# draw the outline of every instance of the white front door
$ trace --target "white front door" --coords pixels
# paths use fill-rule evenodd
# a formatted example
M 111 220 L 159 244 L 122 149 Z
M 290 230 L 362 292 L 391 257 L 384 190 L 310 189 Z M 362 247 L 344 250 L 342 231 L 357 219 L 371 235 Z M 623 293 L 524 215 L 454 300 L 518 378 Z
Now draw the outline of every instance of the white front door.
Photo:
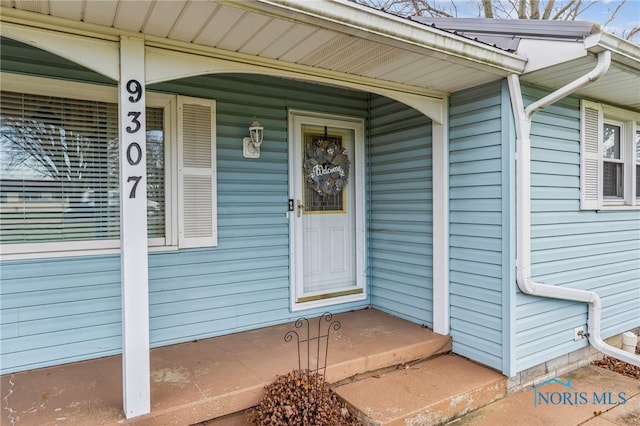
M 296 310 L 329 305 L 366 298 L 364 283 L 364 149 L 362 120 L 292 111 L 289 116 L 290 130 L 290 191 L 293 210 L 290 214 L 291 242 L 291 287 L 292 309 Z

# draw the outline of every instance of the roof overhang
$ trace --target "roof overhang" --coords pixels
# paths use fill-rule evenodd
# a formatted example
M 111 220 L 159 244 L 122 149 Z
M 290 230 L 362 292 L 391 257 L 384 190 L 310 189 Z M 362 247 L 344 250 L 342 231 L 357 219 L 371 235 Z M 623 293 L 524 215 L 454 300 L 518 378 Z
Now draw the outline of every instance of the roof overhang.
M 552 53 L 547 42 L 546 49 L 529 49 L 530 55 L 526 71 L 521 77 L 521 81 L 552 89 L 557 89 L 591 71 L 597 63 L 597 54 L 604 51 L 610 51 L 612 59 L 609 69 L 604 76 L 574 93 L 579 96 L 590 99 L 602 101 L 623 107 L 640 110 L 640 46 L 634 44 L 607 33 L 601 32 L 586 37 L 583 41 L 567 44 Z M 559 57 L 552 62 L 551 57 Z
M 143 37 L 148 46 L 220 59 L 254 63 L 266 69 L 290 69 L 305 79 L 316 75 L 323 78 L 317 81 L 335 81 L 337 85 L 355 80 L 364 87 L 377 86 L 389 90 L 441 97 L 453 92 L 500 79 L 511 73 L 520 73 L 524 70 L 526 61 L 516 55 L 482 43 L 343 0 L 296 1 L 292 0 L 215 0 L 199 1 L 177 0 L 158 2 L 133 2 L 125 0 L 95 1 L 88 0 L 44 1 L 14 0 L 11 7 L 2 7 L 0 18 L 3 24 L 48 30 L 70 35 L 116 41 L 122 36 Z
M 604 76 L 576 92 L 580 96 L 608 102 L 629 108 L 640 109 L 640 46 L 634 44 L 602 31 L 601 27 L 595 23 L 582 21 L 524 20 L 469 19 L 422 17 L 412 17 L 413 20 L 505 49 L 516 52 L 527 61 L 520 80 L 553 90 L 557 89 L 590 72 L 597 63 L 596 54 L 605 51 L 611 52 L 612 61 L 608 71 Z

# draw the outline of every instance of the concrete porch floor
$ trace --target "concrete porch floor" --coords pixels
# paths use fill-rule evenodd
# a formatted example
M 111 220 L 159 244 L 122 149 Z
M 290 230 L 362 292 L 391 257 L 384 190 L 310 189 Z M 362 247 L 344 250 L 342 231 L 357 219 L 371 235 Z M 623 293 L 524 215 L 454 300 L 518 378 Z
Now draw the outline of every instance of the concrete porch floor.
M 159 348 L 151 350 L 151 414 L 126 421 L 122 411 L 122 385 L 121 356 L 114 356 L 1 376 L 2 415 L 0 423 L 4 425 L 94 425 L 128 424 L 145 425 L 189 425 L 240 411 L 257 404 L 262 396 L 264 386 L 272 382 L 278 374 L 284 374 L 299 366 L 295 342 L 284 342 L 284 333 L 295 328 L 291 323 L 240 333 Z M 335 382 L 361 373 L 422 359 L 449 351 L 451 347 L 450 337 L 436 334 L 426 328 L 375 310 L 367 309 L 333 316 L 343 327 L 331 333 L 326 376 L 329 382 Z
M 331 334 L 326 378 L 333 383 L 339 382 L 336 391 L 372 425 L 433 425 L 463 415 L 449 425 L 527 425 L 556 426 L 589 425 L 640 425 L 640 381 L 590 365 L 557 378 L 564 384 L 571 380 L 572 391 L 581 392 L 580 404 L 563 403 L 534 405 L 534 391 L 530 387 L 505 397 L 505 377 L 496 372 L 457 356 L 445 354 L 451 349 L 450 337 L 435 334 L 423 327 L 375 310 L 364 310 L 336 315 L 343 327 Z M 0 378 L 1 425 L 165 425 L 250 426 L 245 410 L 259 403 L 265 385 L 298 365 L 296 344 L 282 339 L 295 326 L 290 323 L 240 333 L 155 349 L 151 350 L 151 414 L 126 420 L 122 413 L 121 356 L 115 356 L 6 375 Z M 544 390 L 562 395 L 568 389 L 559 382 L 544 384 Z M 625 399 L 625 404 L 618 404 L 621 394 Z M 597 395 L 601 401 L 591 401 Z

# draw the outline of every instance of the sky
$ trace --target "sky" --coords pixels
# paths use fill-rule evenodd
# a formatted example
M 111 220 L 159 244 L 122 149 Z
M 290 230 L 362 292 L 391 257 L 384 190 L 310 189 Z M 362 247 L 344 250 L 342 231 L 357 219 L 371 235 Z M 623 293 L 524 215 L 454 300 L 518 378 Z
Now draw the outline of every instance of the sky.
M 622 34 L 622 31 L 626 29 L 628 31 L 634 27 L 640 26 L 640 0 L 628 0 L 616 15 L 614 21 L 606 27 L 607 31 L 616 33 L 618 35 Z M 602 0 L 597 2 L 591 7 L 581 16 L 582 20 L 589 20 L 600 24 L 604 24 L 620 2 L 619 0 Z M 640 33 L 632 40 L 636 43 L 640 43 Z
M 616 15 L 615 19 L 605 28 L 608 32 L 612 32 L 620 37 L 625 29 L 627 32 L 636 26 L 640 26 L 640 0 L 628 0 L 622 6 Z M 597 0 L 593 1 L 587 0 L 583 2 L 584 12 L 577 18 L 580 20 L 590 21 L 602 25 L 608 20 L 612 13 L 623 0 Z M 468 0 L 453 0 L 456 4 L 462 7 Z M 637 44 L 640 43 L 640 34 L 638 33 L 632 41 Z M 557 0 L 556 3 L 559 6 L 566 4 L 567 0 Z M 473 5 L 468 5 L 474 10 L 470 13 L 476 13 L 475 18 L 477 15 L 477 6 Z M 462 13 L 459 13 L 458 17 L 462 17 Z M 545 3 L 545 0 L 541 0 L 541 3 Z M 458 12 L 463 12 L 461 8 Z

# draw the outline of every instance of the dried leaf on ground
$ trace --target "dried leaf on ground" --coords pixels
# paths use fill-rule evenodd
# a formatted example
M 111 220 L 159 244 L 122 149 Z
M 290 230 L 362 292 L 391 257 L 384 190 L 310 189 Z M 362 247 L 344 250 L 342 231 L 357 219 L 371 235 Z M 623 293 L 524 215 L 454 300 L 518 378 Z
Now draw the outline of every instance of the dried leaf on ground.
M 608 356 L 604 356 L 602 360 L 594 361 L 593 364 L 597 366 L 611 370 L 632 378 L 640 379 L 640 367 L 636 366 L 630 364 Z M 636 347 L 636 354 L 640 354 L 640 347 Z
M 261 426 L 279 426 L 302 425 L 329 426 L 356 426 L 361 424 L 356 417 L 352 415 L 325 381 L 322 375 L 304 370 L 294 370 L 286 375 L 280 376 L 271 384 L 265 388 L 265 394 L 255 412 L 254 423 Z

